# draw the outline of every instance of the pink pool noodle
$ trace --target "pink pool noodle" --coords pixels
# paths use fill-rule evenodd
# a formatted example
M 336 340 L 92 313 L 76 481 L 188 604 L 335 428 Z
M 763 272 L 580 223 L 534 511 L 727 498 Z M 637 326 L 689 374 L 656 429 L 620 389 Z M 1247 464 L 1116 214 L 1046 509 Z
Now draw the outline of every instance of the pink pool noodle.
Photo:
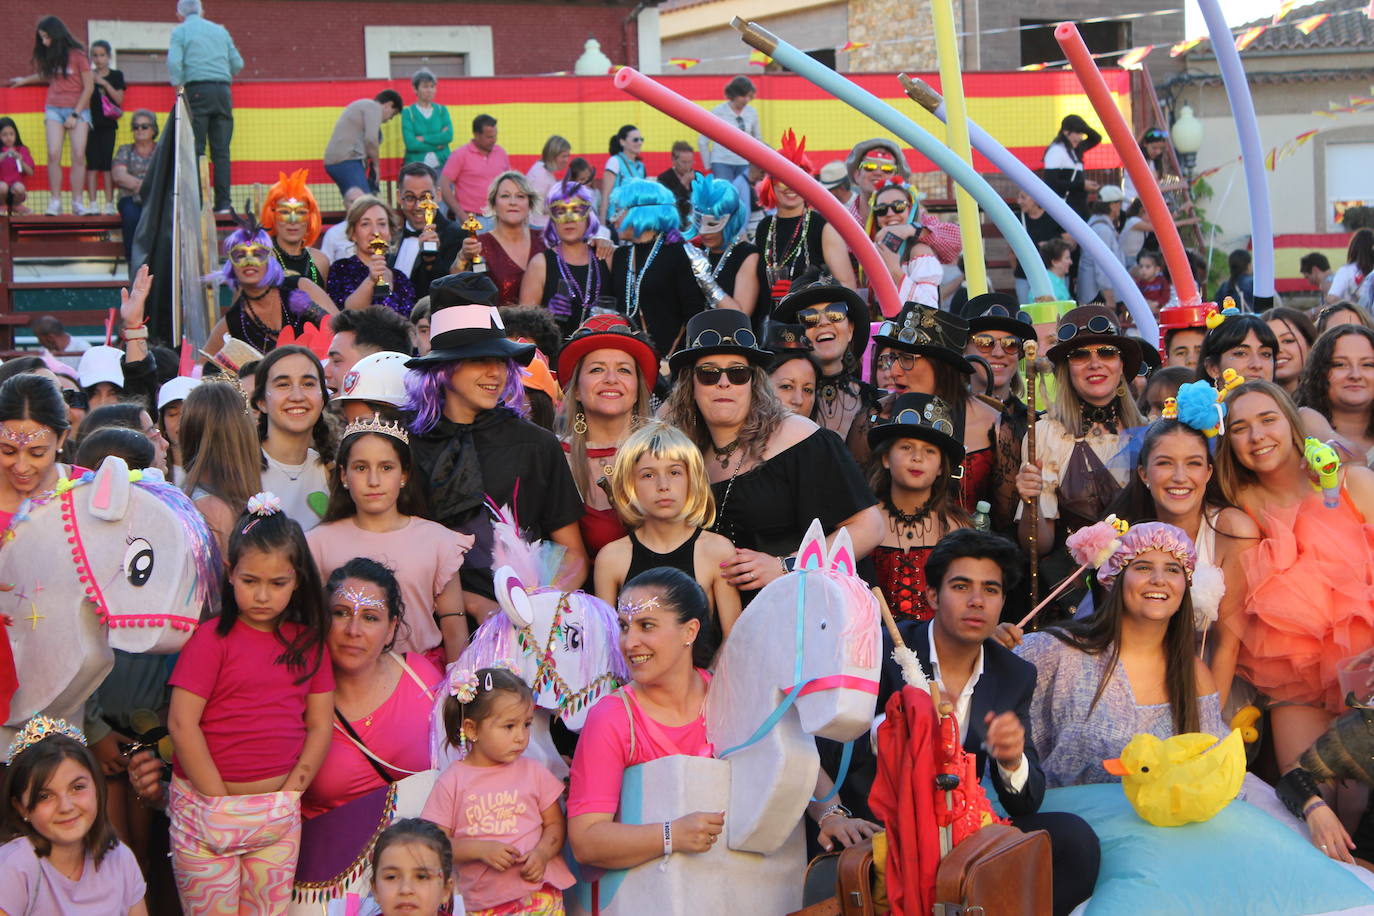
M 1180 304 L 1187 306 L 1200 304 L 1201 298 L 1182 241 L 1155 177 L 1142 153 L 1131 129 L 1117 107 L 1108 87 L 1074 23 L 1065 22 L 1056 27 L 1054 34 L 1104 126 L 1140 197 L 1160 245 Z
M 885 316 L 892 317 L 900 312 L 902 303 L 890 273 L 864 230 L 843 205 L 813 177 L 770 147 L 716 117 L 696 104 L 632 68 L 623 67 L 614 74 L 613 81 L 615 86 L 729 149 L 794 189 L 834 227 L 860 262 L 870 280 L 870 286 Z

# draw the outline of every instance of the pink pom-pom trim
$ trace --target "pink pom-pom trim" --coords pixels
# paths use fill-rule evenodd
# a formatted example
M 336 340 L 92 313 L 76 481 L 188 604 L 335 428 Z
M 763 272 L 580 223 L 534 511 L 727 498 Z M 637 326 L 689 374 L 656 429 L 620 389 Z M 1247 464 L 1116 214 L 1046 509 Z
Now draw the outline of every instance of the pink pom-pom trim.
M 1080 529 L 1067 537 L 1066 546 L 1076 563 L 1099 569 L 1107 562 L 1120 546 L 1119 532 L 1109 519 Z

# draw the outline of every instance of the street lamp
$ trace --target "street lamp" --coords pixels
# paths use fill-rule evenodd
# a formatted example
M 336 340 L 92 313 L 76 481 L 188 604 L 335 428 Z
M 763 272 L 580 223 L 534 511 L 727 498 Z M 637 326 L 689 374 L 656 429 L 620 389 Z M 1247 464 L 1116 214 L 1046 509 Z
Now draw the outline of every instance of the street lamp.
M 1171 129 L 1171 139 L 1180 164 L 1189 180 L 1191 179 L 1196 157 L 1204 138 L 1204 128 L 1202 122 L 1197 118 L 1189 105 L 1182 104 Z

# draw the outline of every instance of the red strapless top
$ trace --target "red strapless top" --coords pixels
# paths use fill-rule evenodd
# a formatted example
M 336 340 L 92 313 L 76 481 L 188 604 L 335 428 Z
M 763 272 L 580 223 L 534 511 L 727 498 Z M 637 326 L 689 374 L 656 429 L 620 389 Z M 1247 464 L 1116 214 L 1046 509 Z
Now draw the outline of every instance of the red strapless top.
M 894 617 L 899 620 L 906 619 L 923 621 L 933 618 L 933 611 L 927 603 L 926 590 L 925 565 L 933 546 L 904 548 L 879 546 L 874 548 L 871 556 L 876 568 L 878 585 L 887 600 Z

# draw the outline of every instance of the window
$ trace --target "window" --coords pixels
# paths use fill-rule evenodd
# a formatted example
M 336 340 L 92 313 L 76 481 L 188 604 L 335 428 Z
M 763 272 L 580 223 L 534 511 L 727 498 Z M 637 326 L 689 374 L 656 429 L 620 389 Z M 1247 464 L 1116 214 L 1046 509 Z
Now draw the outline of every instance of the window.
M 462 77 L 467 75 L 467 56 L 463 54 L 435 53 L 390 53 L 390 78 L 409 81 L 414 73 L 423 68 L 429 70 L 439 79 Z
M 118 51 L 117 64 L 127 83 L 151 83 L 168 84 L 170 77 L 167 62 L 167 52 L 163 50 L 153 50 L 147 51 L 122 49 Z
M 1078 24 L 1078 28 L 1090 52 L 1095 55 L 1102 54 L 1111 55 L 1094 58 L 1100 67 L 1116 66 L 1117 56 L 1131 47 L 1130 22 L 1087 22 Z M 1021 19 L 1020 24 L 1021 66 L 1065 60 L 1065 54 L 1054 37 L 1054 29 L 1062 20 Z
M 1319 223 L 1319 231 L 1334 232 L 1346 231 L 1340 222 L 1344 210 L 1350 207 L 1374 205 L 1374 173 L 1368 166 L 1374 159 L 1374 141 L 1368 142 L 1329 142 L 1325 147 L 1325 203 L 1323 220 Z

